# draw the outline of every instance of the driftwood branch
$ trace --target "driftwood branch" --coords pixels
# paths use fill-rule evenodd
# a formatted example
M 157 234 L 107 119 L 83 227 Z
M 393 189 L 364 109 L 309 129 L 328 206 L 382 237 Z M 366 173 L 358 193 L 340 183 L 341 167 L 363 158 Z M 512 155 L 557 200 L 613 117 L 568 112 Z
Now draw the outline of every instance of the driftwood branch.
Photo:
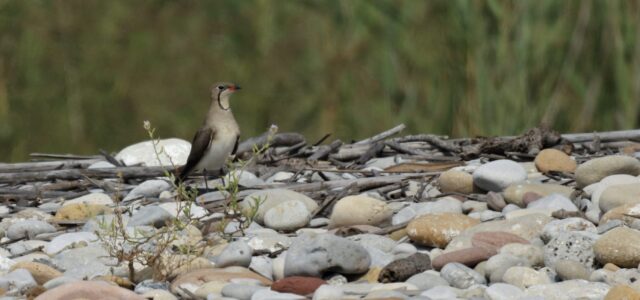
M 400 124 L 388 130 L 378 134 L 372 137 L 354 143 L 354 145 L 364 145 L 377 142 L 383 140 L 400 132 L 407 127 L 404 124 Z
M 304 136 L 298 133 L 278 133 L 273 136 L 268 142 L 270 132 L 266 132 L 259 136 L 250 138 L 244 141 L 239 145 L 237 150 L 236 155 L 241 156 L 248 153 L 253 151 L 254 145 L 258 147 L 258 148 L 262 147 L 269 142 L 271 147 L 288 146 L 292 146 L 300 143 L 305 141 Z
M 92 178 L 120 178 L 124 179 L 143 178 L 160 177 L 165 176 L 166 167 L 121 167 L 119 168 L 87 169 L 71 169 L 47 171 L 22 172 L 16 173 L 0 173 L 0 183 L 36 182 L 41 181 L 66 180 L 73 180 L 84 179 L 85 177 Z

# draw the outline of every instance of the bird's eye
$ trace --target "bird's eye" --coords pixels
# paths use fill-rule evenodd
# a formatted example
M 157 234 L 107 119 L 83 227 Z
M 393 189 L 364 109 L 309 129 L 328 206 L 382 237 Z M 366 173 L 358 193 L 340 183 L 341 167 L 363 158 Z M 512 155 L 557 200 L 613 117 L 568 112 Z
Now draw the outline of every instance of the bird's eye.
M 221 91 L 225 89 L 226 88 L 222 85 L 220 85 L 217 87 L 219 91 L 220 89 Z

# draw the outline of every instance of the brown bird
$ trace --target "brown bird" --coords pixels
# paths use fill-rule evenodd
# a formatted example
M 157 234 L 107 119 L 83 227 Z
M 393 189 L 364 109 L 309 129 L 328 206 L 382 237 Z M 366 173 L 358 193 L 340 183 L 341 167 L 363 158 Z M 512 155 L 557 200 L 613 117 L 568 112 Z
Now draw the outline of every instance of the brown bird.
M 192 147 L 185 166 L 181 170 L 175 182 L 183 181 L 193 172 L 204 172 L 206 177 L 207 171 L 218 171 L 222 169 L 228 157 L 236 152 L 238 144 L 240 133 L 239 127 L 232 113 L 229 102 L 230 95 L 241 89 L 240 86 L 232 83 L 223 82 L 214 84 L 211 90 L 211 96 L 212 100 L 206 117 L 202 126 L 195 135 L 192 142 Z

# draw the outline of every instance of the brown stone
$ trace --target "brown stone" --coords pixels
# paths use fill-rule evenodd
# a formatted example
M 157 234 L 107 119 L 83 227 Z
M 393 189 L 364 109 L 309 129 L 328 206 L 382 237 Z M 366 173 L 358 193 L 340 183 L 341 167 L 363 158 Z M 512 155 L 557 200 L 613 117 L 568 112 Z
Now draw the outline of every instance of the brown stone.
M 112 213 L 113 210 L 105 205 L 98 204 L 74 203 L 63 206 L 59 209 L 53 219 L 57 221 L 81 221 L 86 220 L 93 217 L 97 215 L 108 214 Z
M 608 292 L 604 299 L 605 300 L 640 300 L 640 292 L 634 289 L 627 285 L 618 285 L 611 288 Z
M 65 284 L 62 285 L 47 291 L 34 298 L 37 300 L 56 300 L 79 299 L 116 299 L 139 300 L 145 300 L 145 298 L 129 290 L 100 281 L 78 281 Z
M 554 149 L 544 149 L 538 153 L 534 161 L 536 167 L 540 172 L 545 173 L 552 171 L 567 172 L 574 172 L 578 164 L 569 156 L 565 153 L 561 151 Z
M 273 283 L 271 287 L 271 290 L 284 293 L 291 293 L 301 295 L 306 295 L 314 293 L 317 288 L 327 281 L 314 277 L 291 276 L 291 277 L 284 278 Z
M 627 224 L 631 224 L 631 223 L 638 218 L 634 217 L 640 215 L 640 203 L 632 203 L 630 204 L 626 204 L 612 209 L 606 212 L 600 219 L 599 224 L 605 224 L 610 221 L 615 220 L 621 220 Z
M 379 275 L 378 281 L 382 283 L 399 282 L 403 282 L 415 274 L 423 272 L 432 268 L 429 255 L 421 253 L 416 253 L 410 256 L 396 260 L 385 266 Z
M 437 181 L 440 191 L 444 193 L 455 192 L 457 193 L 468 194 L 473 192 L 473 177 L 471 174 L 461 171 L 449 170 L 444 172 L 439 176 Z
M 634 229 L 623 227 L 617 227 L 603 234 L 594 244 L 593 249 L 596 258 L 601 264 L 611 263 L 623 268 L 636 268 L 640 263 L 640 231 Z
M 541 198 L 543 198 L 543 196 L 534 192 L 526 192 L 523 196 L 523 204 L 526 206 L 532 202 L 539 200 Z
M 472 218 L 462 214 L 450 213 L 439 213 L 437 214 L 428 214 L 417 218 L 410 222 L 406 228 L 409 238 L 413 241 L 419 244 L 433 247 L 444 248 L 450 241 L 464 230 L 479 223 L 477 219 Z
M 492 251 L 498 252 L 503 245 L 514 243 L 529 244 L 528 241 L 514 234 L 506 232 L 494 231 L 489 231 L 485 232 L 480 232 L 476 233 L 472 236 L 471 241 L 472 245 L 476 247 L 482 247 L 488 249 Z
M 473 267 L 479 263 L 488 259 L 497 253 L 491 249 L 482 247 L 470 247 L 472 248 L 467 248 L 444 253 L 436 257 L 432 262 L 432 266 L 434 270 L 439 270 L 445 265 L 452 262 L 457 262 L 465 265 L 471 267 Z
M 11 267 L 11 271 L 22 268 L 28 270 L 37 283 L 41 285 L 50 280 L 58 277 L 63 275 L 61 272 L 47 265 L 41 263 L 22 261 L 24 262 L 19 262 L 15 264 Z

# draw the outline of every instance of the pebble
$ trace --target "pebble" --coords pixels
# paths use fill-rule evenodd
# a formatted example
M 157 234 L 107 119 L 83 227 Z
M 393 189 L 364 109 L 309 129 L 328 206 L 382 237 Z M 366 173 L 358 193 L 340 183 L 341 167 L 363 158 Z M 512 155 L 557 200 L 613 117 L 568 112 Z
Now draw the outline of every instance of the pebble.
M 473 176 L 466 172 L 454 170 L 449 170 L 442 173 L 438 178 L 437 183 L 441 192 L 446 193 L 452 193 L 450 192 L 466 194 L 472 193 L 474 189 L 473 180 Z
M 314 200 L 300 193 L 284 189 L 270 189 L 266 190 L 261 190 L 253 193 L 247 196 L 244 201 L 240 202 L 240 205 L 243 210 L 250 210 L 255 209 L 257 201 L 257 210 L 254 221 L 264 225 L 264 217 L 267 211 L 272 208 L 281 203 L 293 200 L 302 202 L 306 207 L 309 212 L 314 211 L 318 206 Z
M 37 286 L 37 282 L 36 281 L 28 270 L 20 268 L 21 269 L 16 269 L 7 274 L 0 277 L 0 289 L 3 289 L 6 293 L 6 295 L 18 295 L 26 293 L 30 288 Z
M 157 157 L 152 141 L 146 141 L 131 145 L 121 150 L 115 157 L 117 160 L 121 161 L 127 166 L 129 166 L 141 164 L 149 167 L 162 165 L 163 166 L 182 165 L 186 164 L 191 148 L 191 144 L 185 140 L 174 138 L 159 140 L 156 146 L 157 150 L 163 149 L 161 154 Z
M 315 277 L 292 276 L 277 281 L 272 284 L 271 290 L 283 293 L 291 293 L 304 296 L 308 294 L 312 294 L 322 285 L 327 283 L 323 280 Z
M 330 227 L 336 227 L 354 225 L 377 225 L 389 220 L 394 212 L 388 207 L 386 202 L 370 197 L 362 195 L 357 195 L 355 196 L 347 196 L 337 201 L 333 208 L 330 219 Z
M 618 227 L 607 232 L 598 239 L 593 246 L 593 251 L 597 260 L 602 264 L 611 263 L 617 266 L 625 268 L 637 268 L 640 263 L 640 231 L 634 229 L 623 227 Z
M 33 277 L 38 284 L 41 285 L 55 278 L 62 276 L 63 274 L 59 271 L 45 264 L 40 263 L 36 262 L 19 262 L 12 266 L 11 270 L 22 269 L 26 269 Z
M 569 280 L 561 282 L 541 284 L 529 287 L 525 292 L 525 295 L 541 297 L 546 300 L 562 300 L 579 299 L 592 300 L 603 299 L 611 287 L 608 284 L 596 282 L 591 282 L 583 280 Z
M 88 232 L 72 232 L 70 233 L 65 233 L 56 237 L 50 242 L 45 246 L 44 251 L 46 254 L 51 255 L 57 254 L 68 247 L 71 247 L 75 244 L 87 244 L 97 240 L 98 238 L 94 233 Z
M 627 184 L 640 183 L 640 178 L 633 176 L 625 174 L 618 174 L 614 175 L 611 175 L 604 178 L 600 181 L 596 183 L 590 185 L 584 188 L 585 195 L 590 197 L 593 204 L 599 207 L 599 200 L 603 192 L 607 189 L 612 186 Z
M 527 183 L 517 183 L 508 186 L 503 192 L 504 196 L 504 199 L 507 203 L 514 204 L 520 207 L 525 207 L 526 205 L 524 202 L 525 195 L 529 193 L 533 193 L 538 195 L 542 197 L 547 196 L 553 194 L 559 194 L 569 198 L 574 189 L 563 185 L 553 184 Z
M 599 206 L 602 211 L 606 213 L 610 210 L 623 205 L 632 204 L 640 204 L 640 183 L 635 183 L 631 184 L 624 184 L 611 186 L 605 189 L 602 193 L 599 199 Z
M 153 179 L 145 181 L 130 191 L 127 195 L 122 201 L 127 202 L 136 199 L 154 197 L 158 197 L 161 192 L 169 190 L 173 187 L 170 183 L 164 180 Z
M 609 290 L 604 298 L 606 300 L 636 300 L 640 299 L 640 291 L 631 287 L 627 285 L 616 285 Z
M 450 263 L 445 265 L 440 272 L 441 277 L 444 279 L 453 287 L 464 289 L 476 284 L 486 284 L 486 280 L 482 275 L 466 266 L 459 263 Z
M 432 214 L 422 216 L 414 220 L 409 223 L 406 230 L 410 239 L 418 244 L 428 246 L 442 248 L 446 247 L 449 242 L 464 230 L 479 223 L 479 221 L 462 214 L 446 213 Z
M 251 300 L 277 300 L 300 299 L 307 299 L 303 296 L 302 296 L 290 293 L 281 293 L 269 290 L 270 289 L 261 289 L 257 291 L 252 295 Z
M 595 261 L 594 244 L 598 238 L 597 234 L 592 234 L 576 231 L 560 232 L 544 246 L 544 258 L 545 266 L 554 267 L 556 262 L 564 260 L 570 260 L 578 262 L 589 270 L 593 270 Z
M 77 299 L 119 299 L 142 300 L 147 299 L 127 289 L 116 286 L 100 281 L 76 281 L 61 285 L 47 291 L 36 298 L 36 300 L 54 300 Z
M 33 238 L 42 233 L 51 233 L 57 231 L 55 227 L 46 222 L 38 220 L 22 220 L 24 221 L 19 221 L 10 225 L 6 232 L 6 237 L 12 240 L 15 240 L 23 238 Z
M 530 267 L 529 261 L 527 259 L 509 254 L 504 253 L 498 254 L 489 258 L 484 266 L 485 276 L 488 277 L 490 282 L 494 283 L 503 281 L 503 277 L 506 271 L 510 268 L 516 266 L 523 266 Z
M 500 192 L 512 184 L 523 181 L 527 178 L 527 172 L 521 165 L 513 161 L 504 159 L 490 162 L 483 165 L 476 169 L 473 173 L 473 181 L 475 185 L 487 191 Z
M 169 221 L 173 220 L 174 216 L 173 216 L 166 210 L 156 205 L 142 207 L 134 213 L 130 220 L 127 222 L 127 226 L 143 226 L 147 225 L 157 227 L 155 228 L 160 228 L 166 225 Z
M 221 268 L 232 266 L 238 266 L 247 267 L 251 264 L 252 258 L 252 249 L 246 242 L 242 241 L 236 241 L 227 245 L 220 255 L 215 258 L 214 260 L 216 267 Z
M 343 274 L 359 274 L 367 272 L 371 262 L 371 259 L 366 249 L 355 242 L 343 238 L 328 234 L 321 234 L 317 235 L 303 235 L 295 238 L 289 249 L 285 258 L 284 271 L 285 276 L 307 276 L 320 277 L 325 271 L 334 270 Z
M 570 173 L 574 172 L 577 166 L 576 162 L 569 156 L 565 153 L 561 151 L 554 149 L 544 149 L 537 154 L 534 160 L 535 165 L 537 169 L 541 172 L 546 173 L 551 171 L 566 172 Z
M 462 202 L 452 197 L 444 197 L 433 202 L 413 203 L 397 212 L 392 218 L 392 224 L 395 225 L 410 221 L 419 216 L 430 214 L 445 213 L 451 213 L 462 214 Z
M 581 279 L 588 280 L 590 276 L 590 272 L 582 263 L 572 260 L 559 260 L 554 265 L 556 273 L 561 280 L 566 280 Z
M 112 209 L 102 204 L 78 203 L 66 205 L 61 208 L 57 210 L 54 220 L 59 221 L 84 221 L 98 215 L 107 214 L 111 213 Z
M 632 157 L 620 155 L 612 155 L 593 159 L 592 159 L 578 166 L 575 172 L 577 187 L 584 187 L 597 182 L 610 175 L 619 174 L 626 174 L 634 176 L 640 175 L 640 161 Z
M 563 232 L 569 232 L 576 231 L 578 232 L 597 233 L 596 227 L 590 222 L 582 218 L 569 218 L 563 219 L 553 220 L 545 225 L 542 233 L 540 237 L 543 241 L 547 242 Z
M 438 274 L 440 273 L 433 271 L 427 271 L 420 273 L 416 274 L 407 279 L 406 282 L 414 285 L 420 290 L 427 290 L 432 288 L 436 286 L 449 286 L 449 283 Z
M 288 231 L 293 231 L 303 227 L 308 224 L 311 218 L 311 213 L 307 208 L 303 202 L 296 200 L 289 200 L 281 203 L 267 210 L 264 216 L 264 223 L 266 226 L 275 230 Z
M 317 288 L 313 296 L 312 300 L 329 300 L 342 299 L 344 294 L 342 289 L 338 286 L 324 284 Z
M 436 286 L 423 292 L 419 296 L 423 296 L 428 298 L 426 299 L 435 300 L 458 299 L 458 295 L 456 291 L 453 287 L 445 286 Z
M 103 193 L 91 193 L 86 195 L 63 202 L 63 206 L 71 205 L 76 204 L 83 204 L 104 205 L 113 205 L 114 203 L 112 199 L 107 195 Z
M 513 266 L 505 271 L 503 277 L 502 275 L 502 280 L 506 283 L 513 285 L 522 289 L 525 289 L 529 287 L 539 285 L 551 283 L 551 281 L 547 275 L 543 272 L 535 270 L 529 267 L 521 266 Z
M 434 258 L 432 262 L 432 267 L 437 270 L 439 270 L 446 265 L 453 262 L 460 263 L 467 266 L 472 267 L 483 261 L 484 261 L 495 255 L 495 251 L 488 249 L 484 247 L 471 247 L 463 249 L 450 251 L 439 255 Z
M 574 203 L 568 198 L 560 194 L 552 194 L 541 198 L 528 204 L 527 207 L 529 209 L 535 209 L 542 210 L 546 211 L 550 213 L 557 211 L 562 210 L 570 212 L 575 212 L 579 210 Z
M 542 247 L 535 245 L 531 244 L 515 243 L 511 243 L 505 245 L 500 248 L 499 253 L 502 254 L 508 254 L 523 258 L 527 260 L 529 266 L 536 267 L 540 267 L 544 265 L 544 252 Z
M 490 300 L 504 300 L 517 299 L 523 296 L 524 292 L 518 287 L 510 284 L 502 283 L 495 283 L 486 288 L 484 294 L 485 297 Z
M 223 296 L 241 300 L 250 300 L 253 295 L 258 291 L 262 289 L 267 289 L 267 287 L 251 285 L 239 284 L 231 283 L 225 285 L 221 290 L 221 295 Z

